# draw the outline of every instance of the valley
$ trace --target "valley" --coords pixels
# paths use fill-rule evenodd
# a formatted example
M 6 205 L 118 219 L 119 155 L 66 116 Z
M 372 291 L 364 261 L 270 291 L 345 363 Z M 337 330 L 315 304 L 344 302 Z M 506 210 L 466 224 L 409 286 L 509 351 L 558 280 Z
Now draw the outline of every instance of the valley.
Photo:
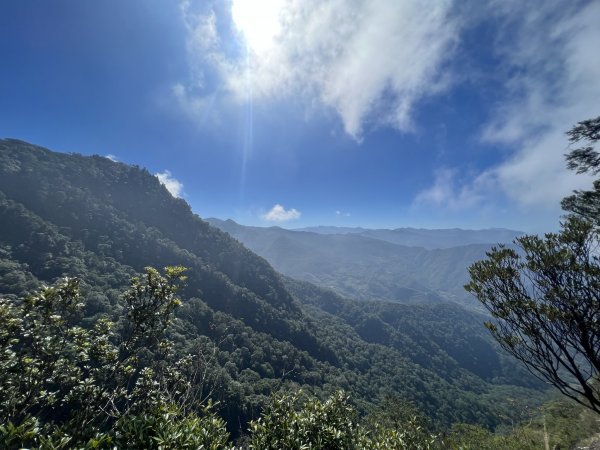
M 494 245 L 511 243 L 513 239 L 523 233 L 507 230 L 370 230 L 360 229 L 356 232 L 332 227 L 312 230 L 289 230 L 278 227 L 251 227 L 239 225 L 231 220 L 208 219 L 210 224 L 226 232 L 268 261 L 275 269 L 288 276 L 334 290 L 341 295 L 354 299 L 391 301 L 406 304 L 432 304 L 451 301 L 468 309 L 481 311 L 480 304 L 462 288 L 468 281 L 467 269 L 472 263 L 485 257 L 486 252 Z

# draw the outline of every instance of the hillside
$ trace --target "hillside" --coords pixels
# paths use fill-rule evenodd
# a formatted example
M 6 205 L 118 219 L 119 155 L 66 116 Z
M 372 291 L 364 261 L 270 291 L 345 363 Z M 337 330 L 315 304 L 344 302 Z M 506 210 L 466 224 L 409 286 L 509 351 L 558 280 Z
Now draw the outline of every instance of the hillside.
M 362 411 L 378 403 L 385 395 L 396 394 L 413 402 L 442 426 L 459 420 L 493 427 L 511 418 L 511 396 L 534 400 L 540 397 L 539 385 L 516 368 L 515 362 L 501 355 L 481 326 L 482 318 L 457 306 L 442 304 L 414 309 L 401 305 L 379 303 L 366 307 L 309 284 L 284 279 L 262 258 L 228 235 L 197 217 L 184 200 L 173 198 L 162 184 L 145 169 L 114 162 L 104 157 L 56 153 L 18 140 L 0 140 L 0 294 L 13 299 L 65 275 L 81 277 L 87 302 L 84 325 L 106 314 L 118 320 L 120 312 L 119 295 L 131 276 L 149 266 L 182 265 L 189 268 L 187 285 L 182 294 L 185 303 L 178 311 L 178 319 L 169 331 L 183 352 L 199 348 L 216 352 L 210 362 L 210 388 L 215 400 L 221 401 L 220 412 L 232 430 L 243 428 L 249 418 L 256 417 L 268 395 L 276 390 L 301 386 L 321 397 L 341 388 L 350 392 Z M 350 259 L 361 245 L 369 258 L 388 257 L 390 244 L 358 236 L 346 257 Z M 415 249 L 410 257 L 428 263 L 426 250 Z M 307 246 L 298 256 L 298 263 L 312 251 Z M 342 252 L 348 241 L 340 241 L 338 248 Z M 291 239 L 290 248 L 298 244 Z
M 476 261 L 482 259 L 496 237 L 501 242 L 505 242 L 517 233 L 506 230 L 467 231 L 463 230 L 417 230 L 424 239 L 430 234 L 432 244 L 449 236 L 456 242 L 487 240 L 492 243 L 459 245 L 447 248 L 428 249 L 394 243 L 382 238 L 388 236 L 403 236 L 404 230 L 380 230 L 348 229 L 361 231 L 338 233 L 287 230 L 279 227 L 253 227 L 240 225 L 231 220 L 206 219 L 213 225 L 226 232 L 269 261 L 275 269 L 288 276 L 332 289 L 344 296 L 362 300 L 382 300 L 408 304 L 429 304 L 451 301 L 476 310 L 480 307 L 464 290 L 463 286 L 468 280 L 467 267 Z M 324 229 L 330 231 L 336 229 L 331 227 Z

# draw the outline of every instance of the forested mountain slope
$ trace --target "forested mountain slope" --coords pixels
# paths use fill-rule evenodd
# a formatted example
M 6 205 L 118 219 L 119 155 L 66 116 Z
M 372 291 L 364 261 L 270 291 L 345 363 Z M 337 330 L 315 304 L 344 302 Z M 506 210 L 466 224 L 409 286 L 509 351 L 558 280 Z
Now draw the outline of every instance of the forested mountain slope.
M 343 296 L 364 300 L 383 300 L 409 304 L 428 304 L 449 301 L 457 302 L 471 309 L 478 309 L 479 305 L 462 287 L 468 280 L 467 266 L 483 258 L 492 244 L 474 244 L 436 249 L 429 249 L 396 244 L 369 234 L 394 234 L 399 230 L 364 230 L 359 233 L 350 232 L 339 234 L 289 230 L 278 227 L 259 227 L 243 226 L 231 220 L 212 219 L 207 219 L 210 223 L 228 233 L 268 260 L 277 270 L 290 277 L 314 283 L 334 290 Z M 474 233 L 471 240 L 491 235 Z M 443 238 L 449 230 L 424 230 L 433 232 L 440 231 Z M 500 237 L 504 232 L 492 235 Z
M 106 314 L 119 321 L 119 294 L 131 276 L 149 266 L 182 265 L 189 268 L 187 286 L 182 293 L 184 304 L 177 312 L 178 318 L 169 331 L 182 351 L 202 351 L 213 356 L 206 360 L 207 391 L 222 404 L 220 412 L 232 429 L 243 428 L 249 418 L 256 417 L 268 394 L 281 388 L 302 386 L 321 396 L 340 388 L 348 390 L 362 409 L 393 393 L 412 401 L 440 425 L 460 421 L 496 426 L 514 413 L 508 400 L 513 395 L 524 399 L 540 397 L 531 378 L 516 373 L 514 362 L 498 354 L 490 339 L 481 329 L 481 317 L 449 304 L 416 309 L 383 303 L 367 308 L 310 285 L 282 278 L 266 261 L 229 236 L 194 215 L 185 201 L 174 198 L 147 170 L 114 162 L 104 157 L 57 153 L 17 140 L 0 140 L 0 294 L 14 298 L 65 275 L 80 277 L 88 301 L 84 324 Z

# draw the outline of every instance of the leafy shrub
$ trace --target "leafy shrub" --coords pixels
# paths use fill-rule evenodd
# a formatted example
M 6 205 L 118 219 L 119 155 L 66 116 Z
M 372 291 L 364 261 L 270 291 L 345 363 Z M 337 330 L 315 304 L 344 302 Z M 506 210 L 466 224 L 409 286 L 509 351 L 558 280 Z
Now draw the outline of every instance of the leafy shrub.
M 116 332 L 116 324 L 102 317 L 89 330 L 77 325 L 84 303 L 79 293 L 79 279 L 65 278 L 23 299 L 0 298 L 0 393 L 0 448 L 38 447 L 55 449 L 66 448 L 183 448 L 226 449 L 229 438 L 223 421 L 212 413 L 209 407 L 193 403 L 193 389 L 185 371 L 193 362 L 189 356 L 177 360 L 172 351 L 173 346 L 163 335 L 175 308 L 181 303 L 176 295 L 179 285 L 185 280 L 183 267 L 167 267 L 164 276 L 154 269 L 148 267 L 143 276 L 132 278 L 131 287 L 124 293 L 125 319 L 121 334 Z

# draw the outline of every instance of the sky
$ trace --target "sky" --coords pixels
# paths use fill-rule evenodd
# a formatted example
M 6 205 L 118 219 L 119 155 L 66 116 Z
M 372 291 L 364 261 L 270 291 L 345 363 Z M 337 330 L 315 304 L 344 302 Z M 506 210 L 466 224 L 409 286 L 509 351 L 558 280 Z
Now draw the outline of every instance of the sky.
M 600 1 L 508 0 L 146 0 L 60 1 L 7 0 L 0 3 L 0 136 L 21 139 L 56 151 L 103 155 L 117 161 L 147 167 L 173 194 L 186 200 L 200 217 L 230 218 L 247 225 L 295 227 L 326 225 L 371 227 L 478 228 L 504 227 L 536 233 L 557 230 L 561 215 L 560 200 L 574 189 L 590 187 L 591 179 L 566 171 L 564 157 L 570 146 L 564 133 L 577 122 L 600 115 Z

